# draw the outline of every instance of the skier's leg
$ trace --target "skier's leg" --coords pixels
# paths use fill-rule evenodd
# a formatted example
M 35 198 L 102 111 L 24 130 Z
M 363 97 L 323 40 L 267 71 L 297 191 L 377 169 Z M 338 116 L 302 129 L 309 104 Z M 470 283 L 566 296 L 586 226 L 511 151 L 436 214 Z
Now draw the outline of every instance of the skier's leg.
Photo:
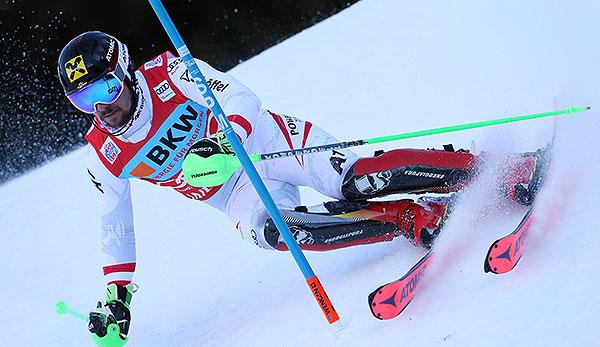
M 341 216 L 344 212 L 357 212 L 357 206 L 349 206 L 342 210 L 342 205 L 336 205 L 337 210 L 335 214 L 340 216 L 335 216 L 323 208 L 324 214 L 294 212 L 296 206 L 300 205 L 300 200 L 298 187 L 279 181 L 265 179 L 263 180 L 294 236 L 303 249 L 324 250 L 390 240 L 398 234 L 397 229 L 393 224 L 380 219 L 384 217 L 381 213 L 371 213 L 381 220 L 352 217 L 351 215 Z M 260 248 L 274 250 L 283 250 L 287 249 L 259 197 L 246 177 L 242 177 L 236 186 L 229 200 L 225 210 L 244 239 Z M 307 224 L 303 226 L 297 222 L 303 219 Z M 353 237 L 348 237 L 349 232 Z
M 291 157 L 259 162 L 255 166 L 263 178 L 271 179 L 286 182 L 296 186 L 308 186 L 327 196 L 338 199 L 343 199 L 341 187 L 345 176 L 350 168 L 360 158 L 349 150 L 334 150 L 329 152 L 313 153 L 296 157 Z M 249 137 L 245 144 L 246 149 L 250 152 L 256 152 L 260 153 L 302 148 L 330 143 L 339 142 L 334 137 L 311 123 L 292 116 L 265 111 L 258 117 L 253 134 Z
M 349 200 L 364 200 L 396 193 L 447 192 L 457 191 L 469 182 L 476 173 L 476 158 L 473 154 L 463 151 L 407 149 L 397 149 L 368 158 L 360 158 L 348 172 L 344 180 L 342 191 L 345 198 Z
M 394 150 L 367 158 L 360 158 L 348 149 L 262 162 L 256 166 L 262 176 L 291 183 L 300 186 L 308 186 L 330 197 L 355 201 L 364 200 L 396 193 L 456 192 L 471 182 L 486 159 L 486 154 L 475 155 L 463 150 L 455 151 L 452 145 L 445 145 L 444 150 L 422 149 L 402 149 Z M 301 148 L 337 142 L 334 137 L 309 122 L 291 116 L 264 111 L 257 121 L 256 131 L 247 144 L 251 152 L 259 152 Z M 509 156 L 505 164 L 504 174 L 499 179 L 508 198 L 523 204 L 530 204 L 536 191 L 535 179 L 539 167 L 540 151 L 532 153 L 517 154 Z
M 240 232 L 242 238 L 260 248 L 265 249 L 272 250 L 273 248 L 266 240 L 264 232 L 264 225 L 269 217 L 268 213 L 256 191 L 246 175 L 242 175 L 236 184 L 226 204 L 224 212 L 229 216 L 238 232 Z M 300 196 L 298 187 L 287 183 L 263 178 L 264 183 L 276 204 L 281 209 L 292 209 L 300 204 Z
M 361 202 L 333 201 L 323 204 L 325 212 L 310 212 L 304 207 L 299 207 L 294 210 L 281 210 L 283 217 L 302 249 L 309 250 L 322 251 L 392 240 L 396 236 L 402 235 L 418 246 L 430 247 L 441 228 L 443 222 L 448 213 L 449 201 L 414 201 L 410 199 L 392 201 L 378 202 Z M 264 227 L 266 241 L 273 247 L 279 250 L 286 250 L 287 248 L 272 220 L 268 219 Z
M 332 201 L 323 204 L 318 212 L 309 212 L 306 207 L 294 207 L 300 204 L 298 187 L 286 183 L 268 179 L 264 180 L 285 221 L 303 250 L 329 250 L 351 246 L 392 240 L 396 236 L 403 235 L 417 245 L 429 247 L 440 229 L 444 219 L 448 212 L 449 200 L 431 201 L 415 201 L 408 199 L 383 202 L 362 202 Z M 263 249 L 274 249 L 283 250 L 287 249 L 255 190 L 247 179 L 242 177 L 234 189 L 225 210 L 244 239 Z
M 364 200 L 396 193 L 412 193 L 435 192 L 442 193 L 458 191 L 474 179 L 479 168 L 486 160 L 486 154 L 474 155 L 465 151 L 455 151 L 450 144 L 443 150 L 397 149 L 368 158 L 361 158 L 350 168 L 343 181 L 342 191 L 345 198 L 352 201 Z M 526 205 L 530 204 L 537 190 L 536 178 L 541 166 L 543 151 L 539 150 L 537 152 L 509 155 L 503 164 L 503 169 L 499 178 L 500 185 L 509 199 Z

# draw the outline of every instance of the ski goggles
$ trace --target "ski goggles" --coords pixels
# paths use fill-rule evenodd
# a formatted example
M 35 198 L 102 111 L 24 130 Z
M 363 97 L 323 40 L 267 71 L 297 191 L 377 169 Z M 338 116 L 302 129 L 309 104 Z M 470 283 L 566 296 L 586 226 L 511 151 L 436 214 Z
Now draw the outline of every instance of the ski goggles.
M 78 109 L 85 113 L 92 114 L 95 112 L 95 106 L 98 104 L 110 104 L 116 101 L 122 93 L 124 88 L 124 80 L 125 74 L 120 64 L 117 64 L 116 69 L 93 82 L 89 85 L 80 90 L 68 95 L 67 96 L 71 103 Z

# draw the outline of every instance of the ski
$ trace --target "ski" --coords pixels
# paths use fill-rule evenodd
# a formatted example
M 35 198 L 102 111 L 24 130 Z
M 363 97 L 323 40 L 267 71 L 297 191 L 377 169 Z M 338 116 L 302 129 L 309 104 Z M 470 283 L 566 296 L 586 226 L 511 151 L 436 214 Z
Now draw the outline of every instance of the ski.
M 551 160 L 551 152 L 556 134 L 556 124 L 552 139 L 546 147 L 536 152 L 539 156 L 533 176 L 527 187 L 522 186 L 520 192 L 522 201 L 531 203 L 530 207 L 517 228 L 509 234 L 495 241 L 490 247 L 486 256 L 484 267 L 485 272 L 491 272 L 497 274 L 506 273 L 515 267 L 523 255 L 525 242 L 535 217 L 534 198 L 547 180 L 548 173 Z M 434 256 L 434 252 L 430 250 L 427 254 L 420 259 L 404 276 L 397 280 L 383 285 L 369 294 L 368 301 L 370 309 L 374 317 L 381 320 L 391 319 L 402 313 L 410 303 L 420 288 L 421 281 L 424 274 Z
M 530 195 L 529 201 L 531 201 L 532 205 L 513 232 L 493 242 L 488 251 L 484 263 L 484 270 L 486 273 L 503 274 L 509 272 L 515 267 L 522 257 L 524 252 L 527 237 L 535 218 L 535 200 L 534 196 Z M 543 150 L 543 154 L 540 160 L 540 167 L 536 177 L 532 181 L 536 195 L 544 185 L 548 179 L 551 163 L 551 151 L 556 134 L 556 125 L 555 125 L 553 138 L 546 148 Z
M 368 297 L 369 306 L 374 317 L 384 321 L 398 316 L 409 304 L 418 290 L 422 278 L 425 271 L 433 258 L 434 253 L 430 250 L 426 255 L 421 258 L 403 277 L 397 280 L 381 286 L 371 293 Z
M 511 233 L 493 242 L 487 253 L 484 264 L 484 270 L 486 273 L 490 272 L 496 274 L 503 274 L 512 270 L 517 264 L 523 255 L 526 240 L 527 236 L 535 217 L 535 208 L 531 207 L 528 211 L 516 229 Z

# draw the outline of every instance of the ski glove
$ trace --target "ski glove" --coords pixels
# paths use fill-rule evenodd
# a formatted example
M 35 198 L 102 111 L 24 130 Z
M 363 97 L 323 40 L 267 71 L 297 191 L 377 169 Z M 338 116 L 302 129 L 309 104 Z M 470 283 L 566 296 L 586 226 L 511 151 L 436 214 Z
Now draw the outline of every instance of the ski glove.
M 182 164 L 182 169 L 186 182 L 195 187 L 212 187 L 221 185 L 225 183 L 241 165 L 224 133 L 219 133 L 212 137 L 203 138 L 191 146 Z
M 88 330 L 94 334 L 101 338 L 107 335 L 107 330 L 110 324 L 117 324 L 120 330 L 119 337 L 126 341 L 131 319 L 130 309 L 129 306 L 131 301 L 132 295 L 137 289 L 136 284 L 130 284 L 126 286 L 122 286 L 117 284 L 112 284 L 107 287 L 105 304 L 98 302 L 96 309 L 89 314 L 89 319 Z
M 222 154 L 236 156 L 231 146 L 224 133 L 220 132 L 211 137 L 202 138 L 189 148 L 187 155 L 194 154 L 204 158 L 208 158 L 214 155 L 218 154 Z

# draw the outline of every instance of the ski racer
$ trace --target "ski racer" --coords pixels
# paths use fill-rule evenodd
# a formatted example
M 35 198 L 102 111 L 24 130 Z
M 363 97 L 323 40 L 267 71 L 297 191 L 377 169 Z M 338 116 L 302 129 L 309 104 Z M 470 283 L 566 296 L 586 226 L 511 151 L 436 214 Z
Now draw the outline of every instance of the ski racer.
M 130 179 L 140 179 L 159 186 L 172 188 L 190 199 L 204 202 L 228 215 L 243 239 L 260 248 L 270 250 L 287 250 L 284 243 L 248 178 L 241 169 L 222 185 L 207 187 L 193 187 L 184 178 L 181 165 L 188 155 L 208 157 L 217 153 L 234 155 L 207 104 L 182 61 L 168 51 L 148 61 L 136 70 L 126 45 L 108 34 L 95 31 L 78 35 L 64 47 L 58 59 L 58 74 L 66 96 L 74 106 L 90 118 L 92 125 L 85 136 L 89 144 L 88 173 L 97 192 L 100 203 L 102 252 L 106 255 L 103 271 L 107 283 L 106 298 L 90 315 L 89 331 L 101 337 L 106 336 L 108 324 L 118 323 L 123 339 L 127 336 L 131 319 L 130 304 L 135 287 L 132 280 L 136 265 L 135 244 Z M 449 199 L 405 199 L 389 201 L 370 201 L 370 199 L 396 193 L 445 193 L 458 191 L 473 179 L 482 158 L 466 151 L 455 151 L 449 146 L 442 150 L 398 149 L 363 159 L 347 149 L 261 162 L 256 167 L 294 236 L 302 249 L 323 251 L 390 240 L 402 235 L 416 245 L 429 247 L 437 234 L 449 209 Z M 203 61 L 195 59 L 240 140 L 248 153 L 261 153 L 338 142 L 335 138 L 309 121 L 263 107 L 254 93 L 230 75 L 216 70 Z M 535 175 L 536 153 L 517 155 L 507 167 L 503 183 L 508 198 L 528 204 L 535 190 L 530 184 Z M 309 186 L 334 200 L 312 209 L 301 206 L 298 186 Z

